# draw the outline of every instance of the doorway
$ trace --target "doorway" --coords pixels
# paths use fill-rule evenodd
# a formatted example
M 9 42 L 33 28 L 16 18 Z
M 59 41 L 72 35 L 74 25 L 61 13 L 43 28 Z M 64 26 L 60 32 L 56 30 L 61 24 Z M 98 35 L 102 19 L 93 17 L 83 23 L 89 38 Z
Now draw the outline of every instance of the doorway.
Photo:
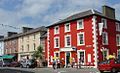
M 85 63 L 85 50 L 81 50 L 79 51 L 78 52 L 78 63 L 80 63 L 84 65 Z
M 70 63 L 71 52 L 70 54 L 70 52 L 66 52 L 66 57 L 65 64 L 67 67 Z

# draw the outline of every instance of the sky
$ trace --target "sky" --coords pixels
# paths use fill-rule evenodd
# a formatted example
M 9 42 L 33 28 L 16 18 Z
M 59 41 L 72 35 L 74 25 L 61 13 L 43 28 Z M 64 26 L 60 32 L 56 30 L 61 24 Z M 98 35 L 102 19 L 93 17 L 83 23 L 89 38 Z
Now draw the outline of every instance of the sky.
M 52 24 L 73 14 L 77 13 L 91 9 L 94 9 L 100 12 L 102 12 L 102 7 L 103 5 L 107 5 L 112 7 L 116 9 L 116 17 L 119 21 L 120 19 L 120 0 L 0 0 L 0 24 L 8 25 L 6 26 L 4 26 L 0 25 L 0 35 L 6 35 L 8 31 L 17 32 L 21 32 L 21 28 L 24 27 L 31 27 L 36 28 L 41 26 L 45 26 L 52 25 Z M 10 27 L 9 26 L 12 26 L 17 28 L 17 29 Z

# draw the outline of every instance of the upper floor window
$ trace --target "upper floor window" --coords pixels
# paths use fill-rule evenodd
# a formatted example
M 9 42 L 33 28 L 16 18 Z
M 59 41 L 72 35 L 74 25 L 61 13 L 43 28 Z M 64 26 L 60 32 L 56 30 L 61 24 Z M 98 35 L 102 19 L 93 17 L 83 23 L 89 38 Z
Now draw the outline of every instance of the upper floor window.
M 116 40 L 117 46 L 120 46 L 120 35 L 116 35 Z
M 102 37 L 102 41 L 103 45 L 108 45 L 108 36 L 107 32 L 103 32 L 102 35 L 103 33 Z
M 27 44 L 27 51 L 29 51 L 29 44 Z
M 24 52 L 24 46 L 22 44 L 21 48 L 21 51 Z
M 54 29 L 54 34 L 59 34 L 59 26 L 55 26 Z
M 80 45 L 84 45 L 85 43 L 84 36 L 84 32 L 81 33 L 81 32 L 77 34 L 77 44 Z
M 59 48 L 59 37 L 55 37 L 54 40 L 54 48 Z
M 70 23 L 66 23 L 65 26 L 65 32 L 70 32 Z
M 117 22 L 116 25 L 116 31 L 120 31 L 120 23 Z
M 34 42 L 33 47 L 35 51 L 36 48 L 36 44 Z
M 71 36 L 70 35 L 66 35 L 65 38 L 65 47 L 71 47 Z
M 83 18 L 82 20 L 78 20 L 77 23 L 77 30 L 81 29 L 85 29 L 84 28 Z
M 103 24 L 103 28 L 107 28 L 107 20 L 103 18 L 102 17 L 101 21 Z
M 24 41 L 24 37 L 22 37 L 22 43 Z
M 34 39 L 36 38 L 36 34 L 33 35 Z

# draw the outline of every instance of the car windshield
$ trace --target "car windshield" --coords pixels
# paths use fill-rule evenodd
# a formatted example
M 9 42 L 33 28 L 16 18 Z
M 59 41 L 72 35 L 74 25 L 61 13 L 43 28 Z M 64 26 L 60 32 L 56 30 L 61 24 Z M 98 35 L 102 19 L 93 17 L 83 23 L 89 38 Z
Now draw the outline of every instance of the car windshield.
M 103 61 L 98 64 L 109 64 L 111 62 L 108 60 L 104 61 Z
M 35 61 L 32 59 L 28 60 L 32 63 Z

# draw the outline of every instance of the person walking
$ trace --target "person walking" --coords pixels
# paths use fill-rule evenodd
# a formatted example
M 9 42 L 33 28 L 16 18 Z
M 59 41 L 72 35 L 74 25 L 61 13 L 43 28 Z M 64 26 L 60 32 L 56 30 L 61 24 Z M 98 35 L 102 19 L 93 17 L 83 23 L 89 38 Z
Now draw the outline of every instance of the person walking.
M 52 66 L 53 64 L 53 69 L 56 69 L 56 60 L 53 59 L 53 63 Z

